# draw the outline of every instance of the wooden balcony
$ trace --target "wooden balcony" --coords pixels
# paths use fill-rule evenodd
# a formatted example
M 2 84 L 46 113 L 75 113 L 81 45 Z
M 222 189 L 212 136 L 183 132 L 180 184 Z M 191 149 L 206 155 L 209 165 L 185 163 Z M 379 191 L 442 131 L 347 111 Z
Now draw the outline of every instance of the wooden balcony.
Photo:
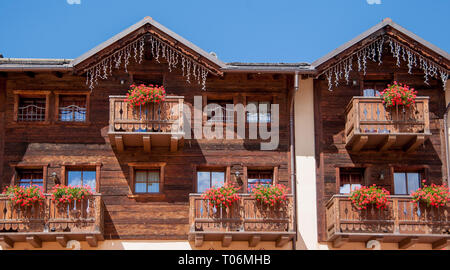
M 110 96 L 110 123 L 108 135 L 112 144 L 121 152 L 127 147 L 143 147 L 144 151 L 150 152 L 153 146 L 169 147 L 171 152 L 176 152 L 179 146 L 183 145 L 184 132 L 183 131 L 183 116 L 182 111 L 184 98 L 179 96 L 167 96 L 164 102 L 157 104 L 149 104 L 134 108 L 128 106 L 125 100 L 126 96 Z
M 204 241 L 222 241 L 222 246 L 227 247 L 234 241 L 248 241 L 250 247 L 254 247 L 261 241 L 275 241 L 277 247 L 282 247 L 294 238 L 295 234 L 295 230 L 293 222 L 293 197 L 290 196 L 287 204 L 283 206 L 273 207 L 267 207 L 257 202 L 255 198 L 248 194 L 240 194 L 240 198 L 231 209 L 221 209 L 217 210 L 209 205 L 207 200 L 202 199 L 200 194 L 190 194 L 190 228 L 189 239 L 195 241 L 195 246 L 202 246 Z
M 69 240 L 87 241 L 90 246 L 95 247 L 98 241 L 103 239 L 103 208 L 100 194 L 96 194 L 81 202 L 73 203 L 64 207 L 55 205 L 51 198 L 51 194 L 46 194 L 44 202 L 42 206 L 34 206 L 30 208 L 21 209 L 12 205 L 8 196 L 0 195 L 0 241 L 8 248 L 13 248 L 15 242 L 28 242 L 34 247 L 38 248 L 42 247 L 42 242 L 47 241 L 56 241 L 65 249 Z
M 428 243 L 432 244 L 433 249 L 440 249 L 446 246 L 450 243 L 450 204 L 439 209 L 422 206 L 416 208 L 411 201 L 411 197 L 407 196 L 391 196 L 390 200 L 391 204 L 387 209 L 383 210 L 372 208 L 360 211 L 353 207 L 348 195 L 334 195 L 331 200 L 327 203 L 326 208 L 327 233 L 328 241 L 332 242 L 334 247 L 338 247 L 347 242 L 365 242 L 371 240 L 375 240 L 392 243 L 398 243 L 398 247 L 402 249 L 407 248 L 413 244 L 418 243 Z
M 382 99 L 378 97 L 353 97 L 346 109 L 346 123 L 345 128 L 346 146 L 353 151 L 369 150 L 384 151 L 398 149 L 408 152 L 414 151 L 418 147 L 431 135 L 430 131 L 428 101 L 429 97 L 417 97 L 415 106 L 405 110 L 401 107 L 390 109 L 386 109 L 382 103 Z

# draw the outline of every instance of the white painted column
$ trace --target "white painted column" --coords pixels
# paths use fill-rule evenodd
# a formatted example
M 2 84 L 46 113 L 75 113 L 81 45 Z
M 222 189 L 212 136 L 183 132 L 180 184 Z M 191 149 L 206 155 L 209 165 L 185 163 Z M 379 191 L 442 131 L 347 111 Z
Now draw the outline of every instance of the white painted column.
M 298 90 L 295 94 L 295 142 L 296 164 L 296 180 L 297 212 L 297 223 L 299 235 L 298 239 L 297 248 L 300 249 L 303 244 L 309 249 L 319 249 L 317 226 L 317 209 L 316 186 L 316 170 L 314 126 L 314 105 L 313 78 L 300 81 Z

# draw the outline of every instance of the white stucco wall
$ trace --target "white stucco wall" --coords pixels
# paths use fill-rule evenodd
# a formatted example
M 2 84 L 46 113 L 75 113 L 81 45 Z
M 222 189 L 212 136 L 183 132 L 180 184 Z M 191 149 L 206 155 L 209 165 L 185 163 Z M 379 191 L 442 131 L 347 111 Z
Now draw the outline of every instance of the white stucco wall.
M 317 223 L 317 209 L 316 186 L 316 166 L 315 153 L 314 130 L 314 106 L 313 83 L 313 79 L 300 80 L 299 84 L 299 88 L 295 94 L 295 142 L 296 164 L 296 184 L 297 206 L 297 224 L 299 235 L 299 240 L 296 248 L 301 249 L 300 245 L 304 245 L 308 249 L 320 249 L 321 247 L 318 242 Z

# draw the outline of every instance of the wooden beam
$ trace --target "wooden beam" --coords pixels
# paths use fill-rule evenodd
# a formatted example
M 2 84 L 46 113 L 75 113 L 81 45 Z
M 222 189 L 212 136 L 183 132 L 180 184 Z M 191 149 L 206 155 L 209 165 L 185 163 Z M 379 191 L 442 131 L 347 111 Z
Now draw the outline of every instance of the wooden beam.
M 432 243 L 432 249 L 435 250 L 442 249 L 449 245 L 450 243 L 450 239 L 448 238 L 445 238 L 438 240 Z
M 352 150 L 358 152 L 356 151 L 360 151 L 368 141 L 368 137 L 367 135 L 363 135 L 358 137 L 353 145 Z
M 151 153 L 151 138 L 148 134 L 148 136 L 143 136 L 143 141 L 144 151 L 149 153 L 150 151 Z
M 37 236 L 33 235 L 35 236 L 28 236 L 26 237 L 26 241 L 34 247 L 36 248 L 40 248 L 42 247 L 42 243 L 41 239 Z
M 249 247 L 256 247 L 259 243 L 261 240 L 261 236 L 259 235 L 252 235 L 250 239 L 249 240 Z
M 33 78 L 35 77 L 35 73 L 30 71 L 26 71 L 25 73 L 28 77 Z
M 395 145 L 396 139 L 396 135 L 390 135 L 380 144 L 379 148 L 378 146 L 379 151 L 383 152 L 388 150 L 394 143 Z
M 423 135 L 418 135 L 405 145 L 405 146 L 404 150 L 408 153 L 410 153 L 417 149 L 417 147 L 423 144 L 425 140 L 425 136 Z
M 14 246 L 14 241 L 10 238 L 7 236 L 0 236 L 0 243 L 1 243 L 7 248 L 13 248 Z
M 339 236 L 333 241 L 332 245 L 334 248 L 338 248 L 341 247 L 341 246 L 349 241 L 349 237 L 347 236 Z
M 124 147 L 123 138 L 121 135 L 115 135 L 115 143 L 117 148 L 119 152 L 123 152 L 124 151 Z
M 170 146 L 170 152 L 176 152 L 178 149 L 178 140 L 180 140 L 176 137 L 171 137 Z
M 418 238 L 416 237 L 408 237 L 399 242 L 398 245 L 399 249 L 406 249 L 418 242 Z
M 59 71 L 54 71 L 53 74 L 58 78 L 62 78 L 63 77 L 63 73 Z
M 93 247 L 97 247 L 98 245 L 98 241 L 96 236 L 94 235 L 87 235 L 86 238 L 87 243 L 88 241 L 89 246 Z
M 285 245 L 285 244 L 289 242 L 289 236 L 285 235 L 281 235 L 281 237 L 280 235 L 276 241 L 276 247 L 281 247 Z
M 67 248 L 67 244 L 68 240 L 69 240 L 67 236 L 58 236 L 57 235 L 56 240 L 63 248 Z
M 197 247 L 201 247 L 203 244 L 204 240 L 204 236 L 199 234 L 196 234 L 195 237 L 194 242 L 195 240 L 195 246 Z
M 224 235 L 222 241 L 222 247 L 229 247 L 231 245 L 232 239 L 232 235 Z

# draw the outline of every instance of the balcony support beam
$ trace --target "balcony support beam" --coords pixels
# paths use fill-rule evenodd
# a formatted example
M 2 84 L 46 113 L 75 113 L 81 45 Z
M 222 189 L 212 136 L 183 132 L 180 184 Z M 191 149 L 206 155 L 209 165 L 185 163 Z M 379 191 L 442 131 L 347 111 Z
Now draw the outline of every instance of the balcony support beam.
M 276 247 L 282 247 L 289 242 L 289 236 L 285 235 L 281 235 L 281 237 L 280 235 L 276 241 Z
M 416 136 L 416 137 L 406 144 L 404 150 L 408 153 L 410 153 L 417 149 L 419 146 L 423 144 L 425 140 L 425 136 L 421 135 Z
M 14 246 L 14 241 L 10 238 L 7 236 L 0 236 L 0 243 L 4 245 L 7 248 L 13 248 Z
M 438 240 L 432 243 L 432 249 L 435 250 L 442 249 L 449 245 L 450 245 L 450 239 L 446 238 L 445 238 Z
M 37 236 L 33 235 L 34 236 L 28 236 L 26 237 L 26 241 L 35 248 L 40 248 L 42 247 L 42 243 L 41 239 Z
M 232 235 L 224 235 L 222 241 L 222 247 L 229 247 L 231 245 L 232 239 Z
M 149 136 L 143 136 L 143 141 L 144 151 L 150 153 L 151 151 L 151 137 Z
M 98 240 L 96 236 L 94 235 L 87 235 L 86 238 L 87 243 L 88 241 L 89 246 L 93 247 L 97 247 L 98 245 Z
M 117 148 L 119 152 L 123 152 L 124 150 L 124 146 L 123 137 L 120 135 L 115 135 L 115 143 Z
M 204 240 L 204 236 L 199 234 L 196 234 L 195 237 L 194 242 L 195 240 L 195 247 L 201 247 L 203 244 Z
M 401 241 L 400 241 L 398 245 L 399 249 L 406 249 L 410 247 L 418 242 L 418 238 L 416 237 L 409 237 L 407 238 L 406 238 Z
M 347 236 L 341 235 L 339 236 L 334 240 L 332 245 L 334 248 L 338 248 L 340 247 L 349 241 L 349 237 Z
M 170 152 L 176 152 L 178 149 L 178 144 L 179 138 L 172 136 L 170 140 Z
M 366 135 L 360 135 L 355 141 L 353 145 L 352 150 L 356 152 L 360 151 L 368 141 L 369 137 Z
M 67 236 L 58 236 L 57 235 L 56 240 L 61 246 L 61 247 L 65 248 L 67 247 L 67 243 L 69 240 Z
M 395 144 L 396 140 L 396 136 L 394 135 L 390 135 L 380 144 L 379 149 L 379 151 L 382 152 L 387 151 L 391 146 Z
M 261 236 L 259 235 L 252 235 L 249 241 L 249 247 L 256 247 L 259 243 L 261 240 Z

